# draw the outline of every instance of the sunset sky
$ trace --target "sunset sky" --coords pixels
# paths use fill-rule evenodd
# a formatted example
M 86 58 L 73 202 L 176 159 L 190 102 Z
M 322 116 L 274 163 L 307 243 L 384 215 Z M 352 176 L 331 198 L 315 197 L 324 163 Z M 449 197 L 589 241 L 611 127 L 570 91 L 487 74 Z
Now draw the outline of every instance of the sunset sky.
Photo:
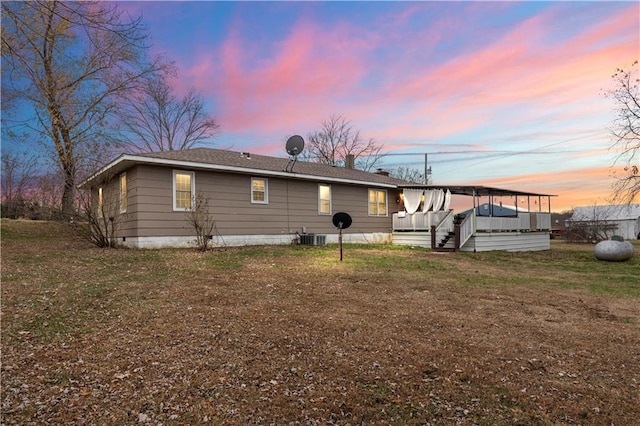
M 384 168 L 401 166 L 424 170 L 424 153 L 428 154 L 434 184 L 475 184 L 559 195 L 551 202 L 554 210 L 606 202 L 613 181 L 610 175 L 614 159 L 608 127 L 613 117 L 613 103 L 602 94 L 613 85 L 612 75 L 618 67 L 627 68 L 640 54 L 640 5 L 636 2 L 136 2 L 119 4 L 133 13 L 142 13 L 154 39 L 154 52 L 165 53 L 179 64 L 179 78 L 175 86 L 180 92 L 195 86 L 205 97 L 222 130 L 214 146 L 285 157 L 284 144 L 288 136 L 319 130 L 321 122 L 333 114 L 343 115 L 366 138 L 372 138 L 384 145 Z
M 332 115 L 342 115 L 367 139 L 372 138 L 384 146 L 383 168 L 405 167 L 424 171 L 424 160 L 427 153 L 434 184 L 472 184 L 559 195 L 551 201 L 554 212 L 582 205 L 607 204 L 613 181 L 611 175 L 616 154 L 608 128 L 614 116 L 614 103 L 603 94 L 614 85 L 611 77 L 618 67 L 627 69 L 640 55 L 640 2 L 627 2 L 419 2 L 277 2 L 142 1 L 117 3 L 134 17 L 141 13 L 153 39 L 152 53 L 162 53 L 175 61 L 180 73 L 173 83 L 178 95 L 193 87 L 206 99 L 208 109 L 219 122 L 221 133 L 213 142 L 214 147 L 285 157 L 285 139 L 294 134 L 306 135 L 321 128 L 321 123 Z

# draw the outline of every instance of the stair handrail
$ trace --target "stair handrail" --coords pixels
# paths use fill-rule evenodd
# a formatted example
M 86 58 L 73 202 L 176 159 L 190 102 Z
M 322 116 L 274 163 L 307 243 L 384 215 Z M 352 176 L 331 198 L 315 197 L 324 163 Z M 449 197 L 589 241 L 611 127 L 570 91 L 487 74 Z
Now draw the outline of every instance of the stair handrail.
M 453 231 L 453 209 L 449 209 L 447 213 L 439 222 L 436 226 L 436 232 L 440 230 L 440 228 L 444 226 L 446 224 L 450 225 L 448 231 Z M 449 220 L 446 219 L 451 219 Z
M 476 231 L 476 221 L 475 208 L 472 212 L 465 217 L 460 224 L 460 247 L 464 246 L 465 243 L 473 236 Z

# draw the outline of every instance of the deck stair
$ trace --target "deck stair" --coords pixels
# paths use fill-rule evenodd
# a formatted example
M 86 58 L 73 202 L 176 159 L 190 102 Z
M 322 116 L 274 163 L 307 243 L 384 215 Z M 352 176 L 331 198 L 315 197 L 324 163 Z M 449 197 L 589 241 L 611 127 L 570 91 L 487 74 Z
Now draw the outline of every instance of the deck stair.
M 438 244 L 437 248 L 434 250 L 437 251 L 442 252 L 455 251 L 455 246 L 454 242 L 455 232 L 451 231 L 446 234 Z

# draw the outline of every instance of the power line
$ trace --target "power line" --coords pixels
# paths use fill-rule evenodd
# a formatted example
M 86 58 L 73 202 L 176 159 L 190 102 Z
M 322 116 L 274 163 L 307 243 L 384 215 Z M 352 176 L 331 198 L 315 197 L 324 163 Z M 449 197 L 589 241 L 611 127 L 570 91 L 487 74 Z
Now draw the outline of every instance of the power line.
M 473 154 L 502 155 L 515 155 L 528 154 L 532 155 L 537 154 L 547 154 L 570 153 L 584 152 L 584 150 L 566 150 L 544 151 L 539 151 L 533 152 L 536 148 L 531 150 L 517 151 L 509 151 L 503 150 L 499 151 L 495 150 L 478 150 L 456 151 L 446 151 L 405 153 L 390 153 L 382 154 L 382 156 L 411 156 L 415 155 L 424 156 L 425 154 L 432 155 L 458 155 Z

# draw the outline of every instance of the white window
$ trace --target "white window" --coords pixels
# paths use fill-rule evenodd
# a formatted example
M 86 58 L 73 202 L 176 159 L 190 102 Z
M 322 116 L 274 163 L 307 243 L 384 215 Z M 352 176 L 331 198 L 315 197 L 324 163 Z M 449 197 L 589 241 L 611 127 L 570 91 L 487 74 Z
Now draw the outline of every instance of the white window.
M 173 171 L 173 207 L 174 211 L 186 211 L 191 209 L 192 201 L 195 191 L 195 185 L 194 172 L 178 171 Z
M 324 184 L 319 184 L 318 189 L 318 213 L 323 215 L 327 215 L 331 214 L 331 186 Z
M 264 178 L 251 178 L 251 203 L 264 204 L 268 204 L 268 179 Z
M 103 217 L 103 210 L 104 206 L 103 202 L 103 189 L 104 188 L 100 187 L 98 189 L 98 203 L 97 207 L 98 211 L 98 217 Z
M 120 176 L 120 212 L 123 213 L 127 211 L 127 184 L 126 173 L 122 173 Z
M 387 191 L 383 190 L 369 189 L 369 216 L 387 216 Z

